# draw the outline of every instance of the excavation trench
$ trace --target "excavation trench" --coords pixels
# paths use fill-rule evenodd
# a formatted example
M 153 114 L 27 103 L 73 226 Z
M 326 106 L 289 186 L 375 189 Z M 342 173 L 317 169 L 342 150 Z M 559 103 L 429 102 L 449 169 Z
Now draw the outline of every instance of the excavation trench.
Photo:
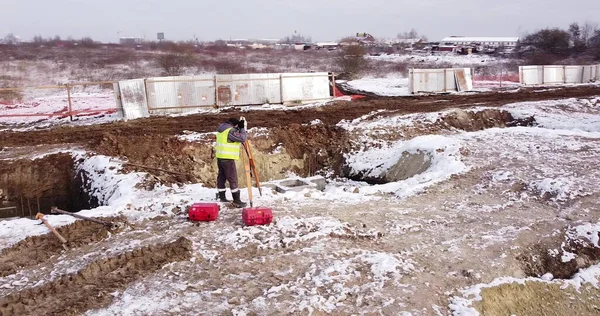
M 319 123 L 315 124 L 292 124 L 288 126 L 250 131 L 248 138 L 252 140 L 254 156 L 261 181 L 279 180 L 289 177 L 290 173 L 303 177 L 321 174 L 344 177 L 373 184 L 378 184 L 403 180 L 424 172 L 430 165 L 431 157 L 425 152 L 414 154 L 403 154 L 395 165 L 384 176 L 376 177 L 369 176 L 369 169 L 352 173 L 347 166 L 345 157 L 353 148 L 353 139 L 362 135 L 353 135 L 341 127 Z M 123 171 L 141 171 L 149 173 L 151 177 L 146 181 L 147 188 L 152 189 L 156 183 L 202 183 L 209 187 L 216 187 L 217 168 L 213 145 L 216 137 L 211 133 L 196 135 L 192 137 L 153 135 L 125 136 L 111 132 L 106 132 L 99 141 L 92 146 L 91 150 L 107 156 L 118 157 L 128 162 Z M 439 133 L 450 130 L 476 131 L 496 127 L 529 126 L 535 125 L 534 118 L 516 119 L 507 111 L 495 109 L 488 109 L 480 111 L 470 111 L 456 110 L 425 126 L 409 127 L 401 134 L 408 137 Z M 241 187 L 246 186 L 241 161 L 238 165 L 238 177 Z M 401 137 L 397 135 L 393 136 L 386 135 L 386 140 L 397 140 Z
M 486 109 L 479 111 L 472 111 L 456 110 L 448 113 L 431 123 L 418 124 L 380 131 L 376 131 L 377 137 L 389 141 L 407 140 L 422 135 L 438 134 L 452 130 L 457 130 L 470 132 L 479 131 L 491 128 L 507 128 L 519 126 L 535 126 L 536 122 L 533 116 L 519 119 L 514 117 L 507 111 L 495 109 Z M 397 160 L 392 166 L 382 172 L 378 171 L 384 164 L 373 165 L 363 170 L 356 170 L 346 164 L 342 169 L 341 175 L 352 180 L 366 182 L 370 184 L 382 184 L 405 180 L 425 172 L 432 164 L 433 152 L 418 149 L 410 152 L 406 151 L 401 153 L 399 157 L 390 157 Z
M 76 171 L 76 163 L 71 155 L 61 153 L 48 155 L 37 159 L 0 160 L 0 218 L 19 217 L 26 217 L 33 218 L 38 212 L 48 214 L 53 206 L 69 211 L 74 212 L 84 209 L 90 209 L 99 206 L 98 201 L 88 196 L 86 186 L 87 179 L 85 174 Z
M 93 150 L 101 154 L 120 158 L 127 162 L 123 171 L 140 171 L 152 174 L 147 183 L 150 189 L 156 182 L 167 183 L 202 183 L 209 187 L 216 187 L 217 168 L 213 145 L 215 138 L 214 134 L 203 134 L 190 140 L 174 136 L 122 136 L 107 132 L 98 143 L 93 146 Z M 251 131 L 249 136 L 252 142 L 254 159 L 262 182 L 287 178 L 291 173 L 301 176 L 310 176 L 332 169 L 337 175 L 341 171 L 344 161 L 344 154 L 349 146 L 349 139 L 346 131 L 338 127 L 332 127 L 321 124 L 315 125 L 293 124 L 284 128 L 275 128 L 268 130 Z M 239 161 L 237 165 L 239 183 L 240 187 L 245 187 L 243 169 Z

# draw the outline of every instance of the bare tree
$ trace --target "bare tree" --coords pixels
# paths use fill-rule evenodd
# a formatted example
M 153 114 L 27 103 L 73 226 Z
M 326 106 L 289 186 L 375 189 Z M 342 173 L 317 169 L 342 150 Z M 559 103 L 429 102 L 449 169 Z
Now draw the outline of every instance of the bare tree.
M 363 45 L 351 44 L 342 49 L 339 54 L 336 60 L 336 64 L 341 68 L 342 72 L 342 76 L 350 79 L 354 79 L 360 76 L 360 74 L 366 70 L 368 66 L 368 62 L 366 58 L 365 60 L 366 49 Z
M 399 33 L 397 36 L 398 39 L 406 39 L 404 40 L 411 39 L 422 39 L 426 37 L 422 35 L 420 35 L 414 28 L 407 32 L 405 32 Z
M 175 53 L 165 53 L 167 54 L 162 54 L 157 57 L 156 61 L 158 65 L 163 71 L 164 74 L 168 76 L 176 76 L 181 75 L 186 67 L 194 66 L 195 60 L 194 56 L 189 54 Z
M 12 33 L 10 33 L 6 35 L 2 41 L 4 44 L 11 45 L 17 45 L 19 42 L 18 38 Z
M 580 53 L 586 50 L 586 41 L 582 40 L 581 33 L 581 29 L 578 23 L 572 23 L 569 27 L 568 31 L 570 34 L 571 38 L 570 38 L 573 45 L 573 49 L 575 53 Z
M 280 43 L 283 44 L 306 43 L 308 43 L 312 42 L 312 41 L 311 37 L 302 35 L 297 33 L 298 32 L 294 32 L 294 34 L 290 36 L 284 37 L 286 38 L 281 39 Z
M 586 21 L 581 27 L 581 40 L 587 45 L 591 44 L 589 42 L 591 38 L 595 35 L 596 31 L 600 29 L 599 28 L 598 23 L 589 21 Z

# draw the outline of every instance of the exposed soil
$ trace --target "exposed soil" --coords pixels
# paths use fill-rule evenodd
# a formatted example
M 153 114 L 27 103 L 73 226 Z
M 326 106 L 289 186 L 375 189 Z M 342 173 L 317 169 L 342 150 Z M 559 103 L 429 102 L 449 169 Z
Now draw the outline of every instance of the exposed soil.
M 81 179 L 76 177 L 73 158 L 68 154 L 53 154 L 34 160 L 27 159 L 11 160 L 0 160 L 0 207 L 14 206 L 16 208 L 8 212 L 0 213 L 0 217 L 21 216 L 34 216 L 38 212 L 49 213 L 51 207 L 56 206 L 64 210 L 74 211 L 97 206 L 90 204 L 81 187 Z
M 527 282 L 524 284 L 512 283 L 490 288 L 483 288 L 481 295 L 483 299 L 475 304 L 476 308 L 484 315 L 595 315 L 600 314 L 600 309 L 597 305 L 598 299 L 600 299 L 600 290 L 588 285 L 582 288 L 578 291 L 572 288 L 562 289 L 559 284 L 548 284 L 540 282 Z
M 551 273 L 555 279 L 569 279 L 580 270 L 600 262 L 600 248 L 596 247 L 589 242 L 582 239 L 569 239 L 565 242 L 565 234 L 564 232 L 556 237 L 542 241 L 524 249 L 524 252 L 516 258 L 521 262 L 523 270 L 527 276 L 540 277 L 547 273 Z M 575 259 L 563 263 L 562 257 L 567 252 L 576 255 Z
M 438 95 L 391 98 L 370 97 L 359 101 L 348 102 L 342 101 L 323 107 L 298 110 L 294 109 L 283 111 L 257 111 L 243 112 L 249 123 L 249 127 L 287 128 L 292 124 L 303 124 L 319 119 L 327 125 L 333 125 L 344 119 L 355 119 L 376 110 L 384 109 L 399 114 L 422 112 L 435 112 L 453 108 L 463 108 L 475 106 L 501 106 L 513 102 L 534 101 L 564 98 L 577 98 L 595 96 L 600 93 L 600 88 L 593 86 L 580 86 L 576 87 L 564 87 L 548 90 L 529 88 L 522 88 L 517 92 L 499 93 L 495 92 L 466 95 Z M 23 132 L 4 132 L 0 134 L 0 142 L 5 146 L 19 146 L 45 144 L 68 143 L 88 144 L 94 146 L 99 144 L 108 132 L 121 137 L 148 137 L 152 135 L 175 135 L 187 130 L 199 132 L 213 132 L 220 121 L 232 116 L 240 116 L 239 109 L 227 109 L 218 114 L 202 114 L 179 117 L 154 117 L 108 124 L 85 126 L 63 126 L 47 130 L 38 130 Z
M 2 277 L 16 273 L 20 269 L 36 265 L 45 261 L 55 255 L 60 254 L 63 249 L 62 244 L 51 231 L 45 235 L 31 236 L 0 252 L 0 277 Z M 67 247 L 74 248 L 91 243 L 99 241 L 108 237 L 110 233 L 105 226 L 99 224 L 81 220 L 78 220 L 72 224 L 55 228 L 67 241 Z M 127 223 L 125 217 L 107 217 L 100 220 L 116 223 Z
M 172 243 L 153 245 L 121 254 L 115 257 L 99 259 L 91 263 L 76 273 L 62 276 L 55 280 L 38 287 L 29 288 L 0 299 L 0 315 L 78 315 L 90 309 L 99 308 L 110 304 L 113 297 L 111 293 L 117 290 L 125 288 L 128 284 L 135 280 L 148 275 L 162 268 L 165 264 L 190 259 L 191 242 L 182 237 Z

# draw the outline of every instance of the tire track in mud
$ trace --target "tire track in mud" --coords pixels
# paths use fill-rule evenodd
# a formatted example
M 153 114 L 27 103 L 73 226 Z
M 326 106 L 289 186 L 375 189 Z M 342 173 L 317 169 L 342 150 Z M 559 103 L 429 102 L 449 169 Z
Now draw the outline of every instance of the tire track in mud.
M 0 277 L 4 277 L 15 273 L 19 270 L 23 268 L 34 266 L 47 260 L 63 251 L 62 244 L 52 232 L 48 232 L 47 234 L 34 236 L 30 236 L 9 248 L 3 250 L 0 254 Z M 72 224 L 60 227 L 56 227 L 57 231 L 66 239 L 68 248 L 74 248 L 103 240 L 109 236 L 109 230 L 104 226 L 99 224 L 81 220 L 78 220 Z M 126 218 L 122 217 L 115 217 L 101 218 L 102 221 L 112 222 L 127 223 Z
M 188 260 L 191 256 L 192 243 L 183 236 L 172 243 L 153 245 L 126 252 L 114 257 L 95 260 L 76 273 L 63 276 L 53 281 L 38 287 L 29 288 L 0 299 L 0 315 L 78 315 L 88 310 L 101 308 L 110 304 L 113 298 L 110 293 L 124 288 L 132 282 L 159 270 L 166 264 L 179 261 Z
M 21 146 L 45 144 L 74 143 L 95 145 L 108 133 L 125 137 L 130 136 L 175 135 L 187 130 L 198 132 L 213 132 L 219 122 L 230 116 L 244 115 L 252 127 L 286 127 L 292 124 L 305 124 L 317 119 L 328 125 L 334 125 L 343 120 L 352 120 L 377 110 L 390 110 L 398 114 L 404 114 L 424 112 L 435 112 L 453 108 L 465 108 L 475 106 L 497 107 L 516 102 L 549 100 L 565 98 L 580 98 L 600 95 L 600 87 L 585 85 L 587 86 L 547 88 L 522 88 L 516 92 L 489 92 L 476 94 L 411 96 L 405 97 L 368 97 L 359 101 L 340 101 L 325 107 L 267 111 L 257 111 L 241 112 L 237 109 L 226 109 L 217 114 L 209 113 L 177 117 L 153 117 L 128 121 L 82 126 L 62 126 L 49 129 L 20 132 L 0 132 L 0 143 L 4 146 Z

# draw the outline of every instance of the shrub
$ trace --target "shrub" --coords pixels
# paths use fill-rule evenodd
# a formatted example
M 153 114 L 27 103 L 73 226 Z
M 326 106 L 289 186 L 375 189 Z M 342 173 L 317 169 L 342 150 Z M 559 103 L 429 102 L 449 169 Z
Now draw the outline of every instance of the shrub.
M 350 79 L 355 79 L 359 77 L 367 68 L 369 63 L 365 58 L 366 50 L 363 46 L 359 45 L 349 45 L 341 50 L 336 60 L 337 66 L 341 69 L 341 73 L 338 77 Z
M 184 69 L 193 65 L 194 63 L 194 57 L 188 54 L 170 53 L 166 54 L 162 54 L 157 57 L 157 63 L 165 75 L 170 76 L 177 76 L 182 74 Z

